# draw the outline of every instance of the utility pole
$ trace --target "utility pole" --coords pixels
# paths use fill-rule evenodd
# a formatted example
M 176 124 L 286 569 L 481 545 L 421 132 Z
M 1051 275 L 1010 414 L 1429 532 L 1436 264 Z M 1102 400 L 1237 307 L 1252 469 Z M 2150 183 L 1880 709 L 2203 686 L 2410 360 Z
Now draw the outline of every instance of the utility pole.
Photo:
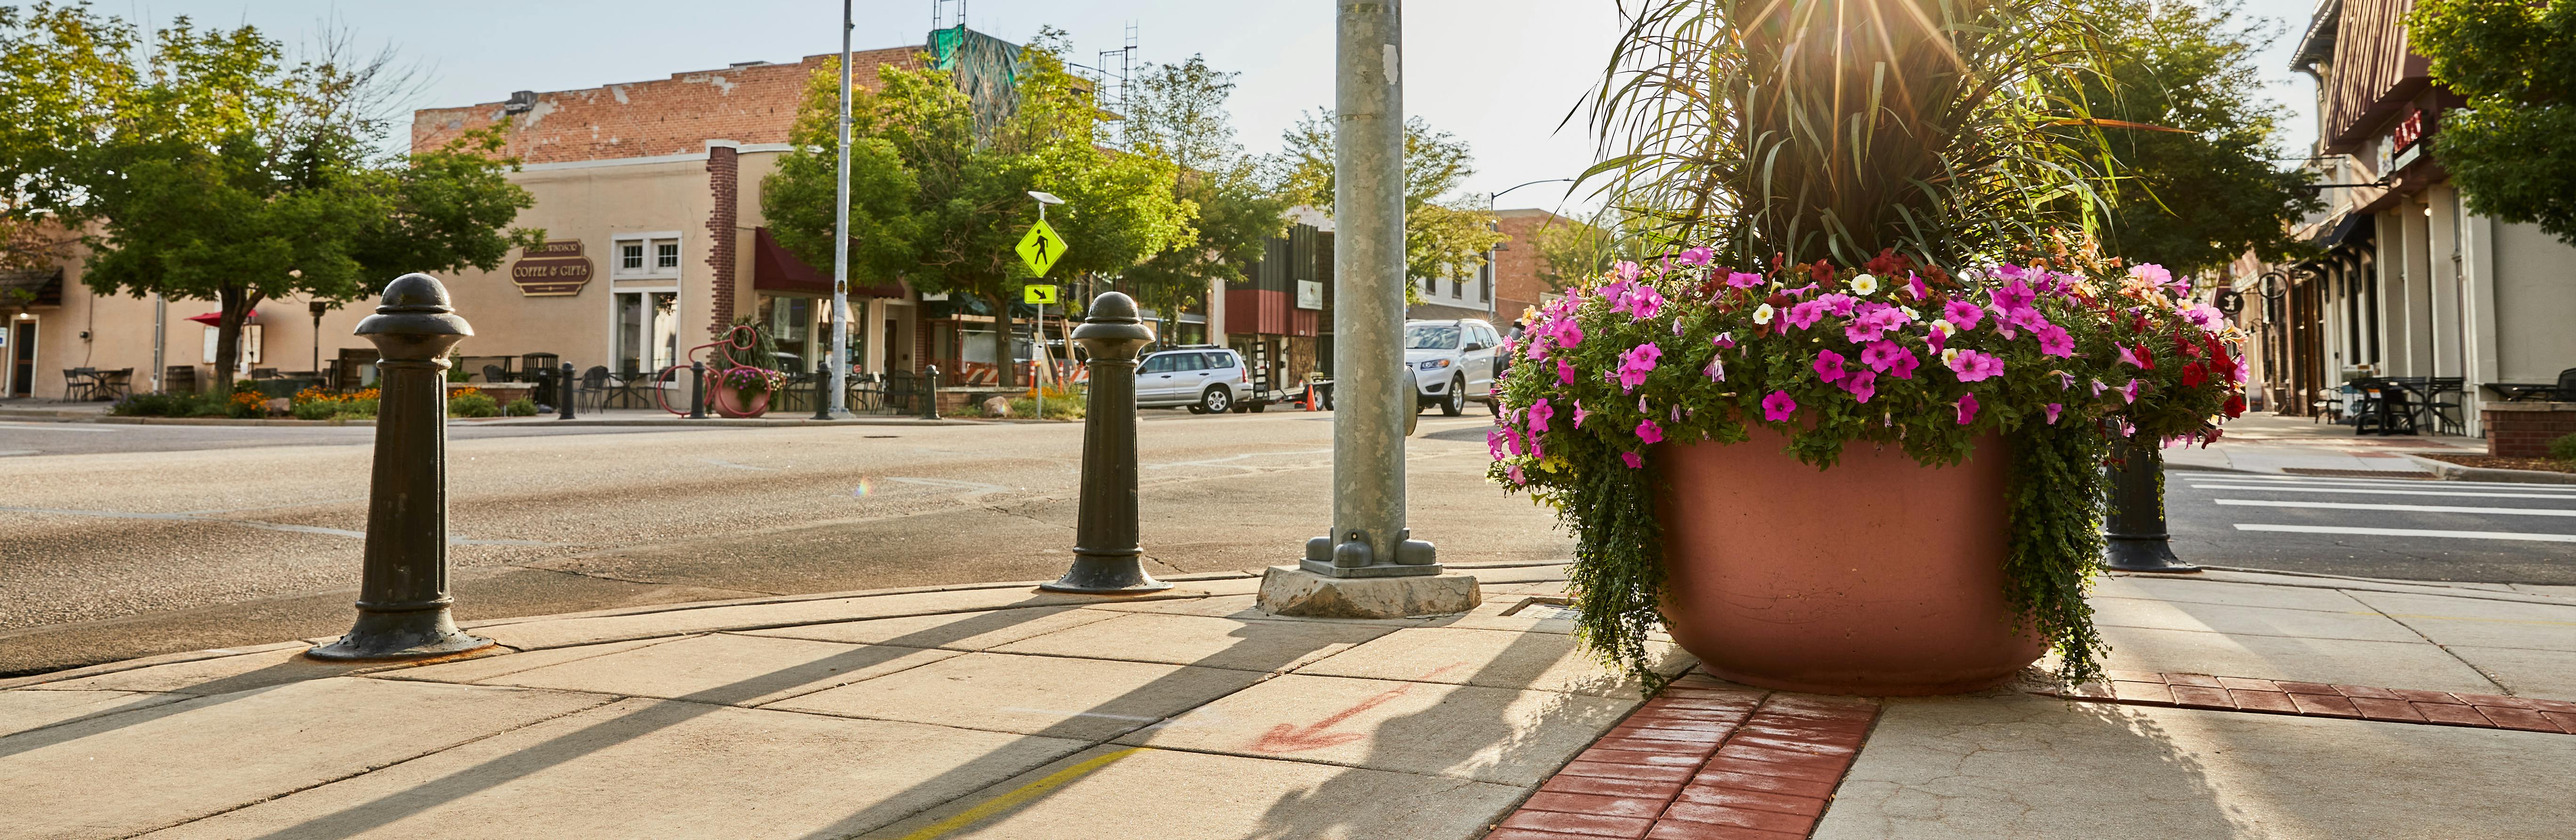
M 852 417 L 847 405 L 848 348 L 849 340 L 848 307 L 850 166 L 849 151 L 852 139 L 852 95 L 851 40 L 853 27 L 852 0 L 844 0 L 843 38 L 841 42 L 837 136 L 833 298 L 830 315 L 832 328 L 831 371 L 829 382 L 829 415 L 835 419 Z

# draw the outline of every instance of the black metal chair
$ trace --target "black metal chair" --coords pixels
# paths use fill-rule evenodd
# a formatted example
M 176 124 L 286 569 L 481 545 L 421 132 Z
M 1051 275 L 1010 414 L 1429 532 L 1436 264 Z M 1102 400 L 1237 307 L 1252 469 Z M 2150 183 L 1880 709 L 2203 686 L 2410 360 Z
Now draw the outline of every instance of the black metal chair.
M 63 402 L 85 402 L 91 399 L 96 383 L 96 369 L 81 367 L 64 370 L 65 389 Z
M 2554 400 L 2561 401 L 2576 401 L 2576 368 L 2570 368 L 2561 371 L 2557 378 Z
M 614 401 L 619 408 L 632 408 L 651 407 L 651 402 L 641 389 L 651 381 L 652 375 L 632 369 L 628 369 L 614 375 L 601 402 L 602 410 L 609 407 L 608 403 Z
M 583 400 L 587 400 L 589 409 L 594 411 L 604 409 L 609 388 L 610 372 L 605 366 L 593 366 L 581 374 L 574 391 L 575 404 L 577 408 L 583 405 Z
M 2422 410 L 2437 435 L 2459 435 L 2465 433 L 2464 413 L 2465 377 L 2435 377 L 2427 381 L 2422 401 Z
M 482 367 L 482 375 L 486 383 L 501 383 L 510 381 L 507 373 L 498 365 L 487 364 Z
M 2377 433 L 2383 435 L 2400 434 L 2397 429 L 2402 426 L 2404 434 L 2413 435 L 2418 433 L 2416 414 L 2406 388 L 2392 381 L 2384 380 L 2371 380 L 2362 384 L 2363 393 L 2368 397 L 2363 410 L 2356 415 L 2356 435 Z

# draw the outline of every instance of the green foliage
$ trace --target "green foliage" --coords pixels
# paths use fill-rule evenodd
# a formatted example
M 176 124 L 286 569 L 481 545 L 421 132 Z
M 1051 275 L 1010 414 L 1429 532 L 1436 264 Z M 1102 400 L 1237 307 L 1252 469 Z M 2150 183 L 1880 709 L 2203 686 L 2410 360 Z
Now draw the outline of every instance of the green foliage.
M 309 400 L 292 403 L 289 414 L 298 419 L 311 420 L 325 420 L 340 416 L 342 405 L 338 400 Z
M 52 214 L 69 229 L 91 224 L 84 282 L 98 293 L 213 300 L 219 305 L 218 384 L 230 380 L 242 320 L 264 300 L 290 296 L 350 301 L 404 272 L 496 268 L 510 247 L 542 241 L 542 231 L 499 231 L 534 200 L 502 176 L 515 162 L 493 159 L 501 144 L 497 128 L 476 132 L 436 151 L 389 157 L 377 151 L 391 135 L 387 101 L 401 95 L 403 81 L 384 58 L 356 59 L 335 42 L 310 60 L 289 63 L 279 44 L 252 27 L 201 30 L 183 16 L 156 33 L 147 48 L 131 25 L 80 6 L 39 5 L 30 10 L 0 10 L 0 113 L 40 116 L 0 131 L 0 178 L 25 198 L 12 212 Z
M 2250 25 L 2236 24 L 2237 3 L 2162 3 L 2151 0 L 2083 0 L 2102 27 L 2102 50 L 2094 56 L 2098 73 L 2075 76 L 2085 87 L 2074 96 L 2090 102 L 2096 118 L 2175 129 L 2115 129 L 2102 136 L 2110 151 L 2109 213 L 2105 236 L 2113 251 L 2137 262 L 2161 264 L 2179 272 L 2197 272 L 2221 267 L 2250 250 L 2274 262 L 2302 253 L 2305 245 L 2289 237 L 2290 226 L 2322 206 L 2313 191 L 2301 188 L 2311 176 L 2302 170 L 2278 168 L 2272 160 L 2282 157 L 2276 123 L 2282 109 L 2267 103 L 2255 60 L 2266 39 Z
M 1042 398 L 1018 397 L 1011 400 L 1011 416 L 1016 417 L 1056 420 L 1082 420 L 1086 415 L 1085 397 L 1079 393 L 1046 393 Z M 1044 408 L 1041 414 L 1041 400 Z
M 1588 107 L 1603 161 L 1584 174 L 1660 243 L 1710 244 L 1723 262 L 1739 266 L 1824 259 L 1855 265 L 1889 249 L 1931 262 L 1953 264 L 2037 239 L 2046 226 L 2098 224 L 2097 160 L 2104 152 L 2083 102 L 2070 98 L 2094 40 L 2084 12 L 2069 0 L 1789 0 L 1650 0 L 1628 17 L 1630 23 Z
M 2467 107 L 2443 115 L 2432 153 L 2461 189 L 2470 211 L 2515 223 L 2531 223 L 2571 244 L 2576 244 L 2576 0 L 2418 0 L 2407 21 L 2412 49 L 2430 58 L 2433 78 L 2467 99 Z
M 528 397 L 519 397 L 501 407 L 501 415 L 506 416 L 516 417 L 535 416 L 538 412 L 537 405 Z
M 1407 119 L 1404 142 L 1405 266 L 1410 279 L 1469 277 L 1482 266 L 1487 252 L 1504 239 L 1480 196 L 1450 197 L 1475 172 L 1470 147 L 1446 132 L 1435 131 L 1419 116 Z M 1329 109 L 1306 113 L 1283 135 L 1284 149 L 1265 163 L 1277 194 L 1291 205 L 1310 206 L 1331 214 L 1335 195 L 1334 156 L 1335 130 Z M 1408 300 L 1416 294 L 1409 285 Z
M 2576 463 L 2576 433 L 2554 439 L 2549 448 L 2549 457 L 2557 461 Z
M 477 418 L 486 418 L 500 416 L 502 407 L 493 396 L 479 392 L 454 395 L 447 400 L 447 412 L 450 417 Z
M 1270 194 L 1258 176 L 1257 167 L 1236 142 L 1225 104 L 1234 87 L 1234 73 L 1215 71 L 1196 55 L 1178 65 L 1152 65 L 1136 82 L 1121 129 L 1134 152 L 1168 159 L 1178 167 L 1175 199 L 1197 207 L 1192 240 L 1152 256 L 1124 273 L 1119 284 L 1144 306 L 1174 314 L 1205 295 L 1210 281 L 1241 282 L 1242 268 L 1264 258 L 1269 239 L 1283 232 L 1286 202 Z
M 1617 208 L 1605 207 L 1586 220 L 1552 218 L 1543 224 L 1535 238 L 1539 258 L 1537 276 L 1552 291 L 1564 291 L 1578 283 L 1608 270 L 1617 261 L 1643 262 L 1651 258 L 1640 249 L 1643 243 Z

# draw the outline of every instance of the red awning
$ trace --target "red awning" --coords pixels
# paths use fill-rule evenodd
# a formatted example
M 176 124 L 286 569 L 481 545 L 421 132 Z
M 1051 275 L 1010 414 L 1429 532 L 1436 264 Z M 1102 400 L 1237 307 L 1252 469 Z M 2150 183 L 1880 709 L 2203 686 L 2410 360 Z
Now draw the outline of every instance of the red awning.
M 219 312 L 210 312 L 188 317 L 184 320 L 194 321 L 209 326 L 220 326 L 221 316 Z M 255 311 L 244 316 L 243 323 L 247 324 L 256 323 L 257 314 Z
M 816 270 L 779 244 L 765 226 L 755 229 L 754 289 L 764 291 L 828 295 L 833 291 L 829 273 Z M 905 296 L 904 290 L 898 283 L 867 286 L 853 283 L 848 293 L 854 297 L 900 298 Z

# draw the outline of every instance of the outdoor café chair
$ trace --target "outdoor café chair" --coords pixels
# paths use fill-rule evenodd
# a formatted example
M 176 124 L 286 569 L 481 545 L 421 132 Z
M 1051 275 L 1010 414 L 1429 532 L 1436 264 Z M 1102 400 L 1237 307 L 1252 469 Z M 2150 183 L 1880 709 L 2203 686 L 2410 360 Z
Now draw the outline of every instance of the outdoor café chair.
M 65 389 L 64 402 L 89 401 L 95 388 L 96 369 L 83 367 L 64 369 Z

